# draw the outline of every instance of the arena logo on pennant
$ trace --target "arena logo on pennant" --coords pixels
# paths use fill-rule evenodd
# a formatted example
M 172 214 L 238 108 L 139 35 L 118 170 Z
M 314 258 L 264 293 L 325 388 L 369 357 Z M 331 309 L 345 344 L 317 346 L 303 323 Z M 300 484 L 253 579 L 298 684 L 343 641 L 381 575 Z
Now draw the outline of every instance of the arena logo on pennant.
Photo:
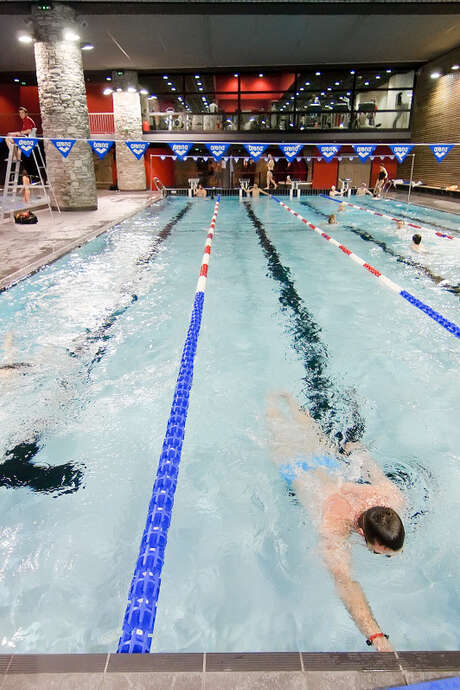
M 326 162 L 330 162 L 339 151 L 341 147 L 340 145 L 318 145 L 317 147 L 320 152 L 322 156 L 326 161 Z
M 14 138 L 14 142 L 23 153 L 28 157 L 30 156 L 38 141 L 38 138 L 28 137 L 23 138 Z
M 97 154 L 99 158 L 103 159 L 113 145 L 114 142 L 110 140 L 89 140 L 89 143 L 93 151 Z
M 220 160 L 226 152 L 230 144 L 218 144 L 212 143 L 214 144 L 205 144 L 211 153 L 215 161 L 220 161 Z
M 268 145 L 266 144 L 245 144 L 244 146 L 254 161 L 258 161 L 259 159 L 266 149 Z
M 64 158 L 67 158 L 75 143 L 76 143 L 76 139 L 52 139 L 50 140 L 57 150 L 61 153 Z
M 435 145 L 429 145 L 438 163 L 442 161 L 450 151 L 453 147 L 453 144 L 439 144 Z
M 184 160 L 185 157 L 192 146 L 192 143 L 178 143 L 172 144 L 168 144 L 176 156 L 178 156 L 180 160 Z
M 390 148 L 395 156 L 399 163 L 402 163 L 413 148 L 413 145 L 390 145 Z
M 126 145 L 133 155 L 139 160 L 144 154 L 149 145 L 149 142 L 125 141 Z
M 283 144 L 285 145 L 280 145 L 280 149 L 288 160 L 292 162 L 304 145 L 300 144 Z
M 362 162 L 365 162 L 369 156 L 373 153 L 376 148 L 376 145 L 361 145 L 353 145 L 353 148 Z

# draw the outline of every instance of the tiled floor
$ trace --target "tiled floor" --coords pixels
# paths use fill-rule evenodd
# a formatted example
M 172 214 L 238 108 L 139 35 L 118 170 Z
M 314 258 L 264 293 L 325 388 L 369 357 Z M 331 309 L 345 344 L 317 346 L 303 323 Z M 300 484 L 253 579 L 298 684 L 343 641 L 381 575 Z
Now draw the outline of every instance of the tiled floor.
M 39 222 L 35 225 L 18 225 L 13 222 L 0 224 L 0 289 L 16 281 L 66 253 L 76 246 L 82 244 L 105 231 L 109 227 L 143 208 L 151 197 L 150 192 L 120 192 L 98 191 L 98 207 L 96 211 L 65 212 L 60 215 L 55 213 L 51 217 L 49 211 L 44 209 L 36 212 Z M 160 195 L 155 195 L 155 200 Z
M 435 209 L 452 213 L 460 214 L 460 199 L 447 196 L 440 196 L 424 193 L 412 192 L 410 199 L 411 203 L 420 205 Z M 389 194 L 388 198 L 401 202 L 405 202 L 407 199 L 407 189 L 401 191 Z

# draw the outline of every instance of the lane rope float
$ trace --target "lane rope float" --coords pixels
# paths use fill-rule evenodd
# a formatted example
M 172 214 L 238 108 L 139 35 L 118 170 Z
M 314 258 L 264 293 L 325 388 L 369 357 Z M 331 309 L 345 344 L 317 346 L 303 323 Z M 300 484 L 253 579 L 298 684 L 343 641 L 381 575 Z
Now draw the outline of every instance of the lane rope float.
M 201 323 L 210 254 L 220 200 L 220 194 L 216 202 L 206 241 L 196 289 L 192 314 L 184 346 L 171 409 L 148 510 L 147 518 L 131 583 L 117 653 L 148 653 L 150 649 L 161 583 L 161 575 L 174 502 L 189 402 L 190 392 L 193 380 L 193 369 Z
M 374 210 L 369 208 L 359 206 L 350 202 L 335 198 L 325 194 L 320 194 L 320 196 L 336 203 L 343 204 L 362 211 L 396 222 L 402 222 L 409 227 L 435 234 L 440 237 L 450 239 L 457 239 L 452 236 L 435 231 L 434 228 L 430 228 L 406 221 L 404 218 L 397 218 Z
M 273 200 L 325 239 L 338 248 L 352 260 L 364 268 L 379 279 L 379 281 L 394 292 L 398 294 L 427 315 L 456 337 L 460 339 L 460 327 L 446 318 L 384 275 L 377 269 L 365 261 L 335 239 L 306 219 L 300 214 L 289 207 L 277 197 L 271 196 Z

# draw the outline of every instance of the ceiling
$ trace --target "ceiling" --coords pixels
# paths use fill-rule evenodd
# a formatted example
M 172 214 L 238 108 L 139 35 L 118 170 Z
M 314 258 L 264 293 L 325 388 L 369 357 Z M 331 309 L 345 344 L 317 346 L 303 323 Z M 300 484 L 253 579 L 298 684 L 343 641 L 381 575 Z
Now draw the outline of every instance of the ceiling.
M 405 9 L 400 7 L 398 14 L 367 12 L 367 3 L 353 4 L 353 12 L 338 12 L 337 3 L 329 6 L 332 14 L 324 11 L 327 4 L 322 4 L 322 12 L 273 14 L 243 13 L 242 5 L 226 3 L 229 14 L 222 14 L 222 4 L 218 13 L 200 14 L 199 5 L 193 4 L 194 11 L 182 15 L 178 4 L 173 13 L 140 13 L 149 10 L 148 5 L 133 14 L 92 14 L 89 4 L 79 2 L 81 40 L 94 43 L 96 50 L 83 54 L 85 70 L 129 69 L 150 70 L 154 69 L 215 68 L 254 66 L 303 65 L 396 63 L 400 62 L 423 63 L 460 45 L 460 5 L 456 3 L 439 4 L 439 11 L 425 14 L 419 3 L 405 3 Z M 33 47 L 17 42 L 17 32 L 26 28 L 27 14 L 6 13 L 0 17 L 0 72 L 27 71 L 34 69 Z M 11 13 L 19 3 L 13 3 L 9 8 Z

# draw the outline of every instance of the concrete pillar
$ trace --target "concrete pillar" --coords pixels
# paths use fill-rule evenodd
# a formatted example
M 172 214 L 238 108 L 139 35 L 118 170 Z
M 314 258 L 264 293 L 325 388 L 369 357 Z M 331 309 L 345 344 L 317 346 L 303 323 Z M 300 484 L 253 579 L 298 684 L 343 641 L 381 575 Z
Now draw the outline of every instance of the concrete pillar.
M 35 58 L 43 132 L 44 137 L 90 138 L 85 85 L 79 41 L 64 40 L 64 30 L 71 29 L 77 33 L 76 16 L 73 8 L 55 2 L 52 10 L 40 11 L 36 6 L 32 6 L 35 40 Z M 93 210 L 97 208 L 96 186 L 92 151 L 86 142 L 77 141 L 66 159 L 57 151 L 51 142 L 45 142 L 45 149 L 48 178 L 53 187 L 61 210 Z
M 112 73 L 112 84 L 114 88 L 113 101 L 115 138 L 122 140 L 116 143 L 116 153 L 118 188 L 123 191 L 141 191 L 146 189 L 146 181 L 144 157 L 139 160 L 131 153 L 123 140 L 143 141 L 141 105 L 139 93 L 137 91 L 137 76 L 135 72 L 127 71 L 122 74 Z

